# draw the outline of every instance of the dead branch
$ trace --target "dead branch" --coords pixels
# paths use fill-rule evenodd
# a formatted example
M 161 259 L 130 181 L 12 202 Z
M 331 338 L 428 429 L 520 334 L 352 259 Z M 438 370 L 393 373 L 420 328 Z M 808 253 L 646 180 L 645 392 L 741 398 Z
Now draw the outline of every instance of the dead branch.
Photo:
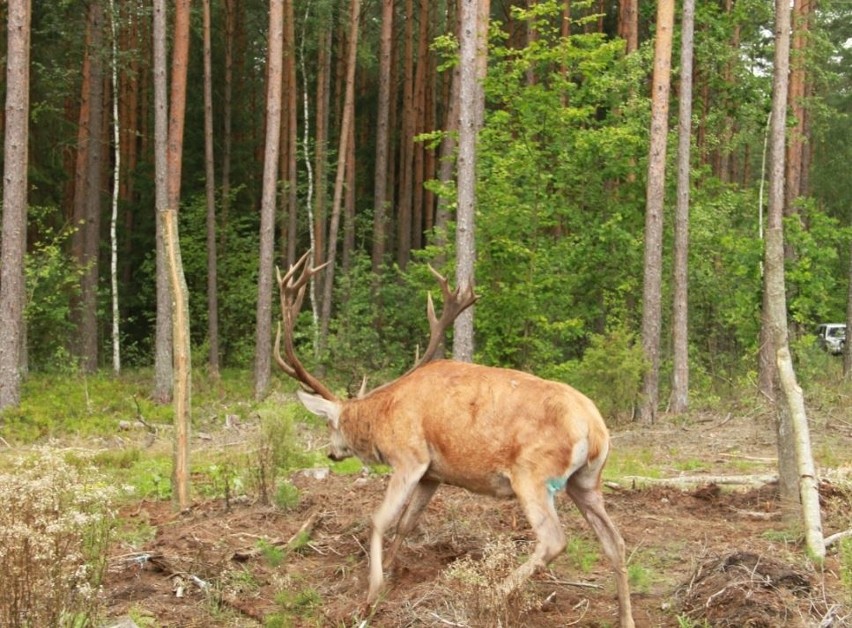
M 852 537 L 852 528 L 844 531 L 833 534 L 827 537 L 825 537 L 824 541 L 826 548 L 831 546 L 846 538 Z
M 307 518 L 300 527 L 298 531 L 285 541 L 281 540 L 274 540 L 267 543 L 271 546 L 283 548 L 286 552 L 295 548 L 300 543 L 300 539 L 311 536 L 310 535 L 317 524 L 322 518 L 322 512 L 316 511 Z M 235 551 L 232 556 L 232 560 L 240 562 L 244 562 L 256 557 L 261 553 L 261 549 L 254 545 L 253 547 Z
M 677 488 L 688 488 L 695 485 L 712 484 L 742 486 L 752 486 L 768 484 L 777 482 L 777 475 L 763 474 L 759 475 L 740 475 L 722 476 L 718 475 L 684 476 L 673 478 L 653 478 L 641 476 L 626 476 L 622 479 L 635 485 L 644 485 L 667 486 Z
M 777 457 L 758 457 L 738 454 L 720 453 L 718 457 L 725 458 L 729 458 L 739 460 L 751 461 L 756 462 L 768 464 L 777 464 Z
M 743 510 L 735 508 L 731 508 L 732 511 L 741 517 L 754 520 L 771 520 L 780 519 L 783 514 L 780 512 L 771 512 L 751 511 Z

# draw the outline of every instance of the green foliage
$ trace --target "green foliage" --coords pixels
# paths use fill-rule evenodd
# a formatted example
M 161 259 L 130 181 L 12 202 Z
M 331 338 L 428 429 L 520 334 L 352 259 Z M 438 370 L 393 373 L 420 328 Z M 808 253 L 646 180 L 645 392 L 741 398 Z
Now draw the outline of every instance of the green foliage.
M 610 182 L 625 175 L 626 154 L 640 161 L 644 139 L 638 122 L 619 113 L 633 106 L 628 99 L 639 77 L 622 60 L 623 43 L 604 41 L 596 35 L 577 35 L 563 40 L 555 30 L 544 26 L 547 16 L 559 14 L 558 2 L 538 3 L 531 14 L 518 13 L 542 26 L 539 39 L 526 48 L 494 46 L 491 54 L 497 63 L 490 69 L 486 85 L 487 99 L 493 104 L 480 137 L 478 156 L 481 184 L 478 189 L 478 289 L 483 298 L 477 313 L 478 352 L 484 362 L 530 369 L 578 358 L 582 354 L 588 334 L 614 315 L 612 305 L 638 294 L 641 259 L 641 187 L 624 183 L 615 195 Z M 527 73 L 535 72 L 536 82 L 530 84 Z
M 568 382 L 594 400 L 605 417 L 630 416 L 638 400 L 642 379 L 646 366 L 641 346 L 636 340 L 633 334 L 624 328 L 616 328 L 604 335 L 591 335 L 589 346 L 581 359 L 564 363 L 547 371 L 546 376 Z
M 815 209 L 811 203 L 806 203 L 797 216 L 790 217 L 785 222 L 785 241 L 795 252 L 793 258 L 787 260 L 786 267 L 788 311 L 791 321 L 805 326 L 810 333 L 810 328 L 821 322 L 845 321 L 848 264 L 839 256 L 839 251 L 848 251 L 852 229 L 841 226 L 839 221 Z
M 846 537 L 839 542 L 840 574 L 840 578 L 843 585 L 850 600 L 852 600 L 852 538 Z
M 281 474 L 305 465 L 309 460 L 295 441 L 293 424 L 296 416 L 301 412 L 300 406 L 295 403 L 280 404 L 269 398 L 258 410 L 261 420 L 261 428 L 252 451 L 249 456 L 248 465 L 251 484 L 263 502 L 268 504 L 273 498 L 277 504 L 281 500 L 280 507 L 291 507 L 298 502 L 298 490 L 294 494 L 287 489 L 284 484 L 279 485 L 278 479 Z
M 298 506 L 300 498 L 300 493 L 297 487 L 287 481 L 278 484 L 275 495 L 274 502 L 277 507 L 283 510 L 291 510 Z
M 83 374 L 61 375 L 40 372 L 31 374 L 23 384 L 21 404 L 16 408 L 8 408 L 0 416 L 0 425 L 3 429 L 4 436 L 9 442 L 30 443 L 43 438 L 62 435 L 87 436 L 114 432 L 120 420 L 129 420 L 137 414 L 137 400 L 146 398 L 151 383 L 136 373 L 117 379 L 105 373 L 88 376 Z M 170 421 L 170 409 L 141 402 L 144 408 L 146 420 L 153 423 Z
M 77 365 L 68 351 L 68 340 L 72 334 L 70 300 L 79 294 L 79 282 L 82 272 L 71 260 L 65 250 L 76 227 L 66 225 L 55 230 L 49 225 L 56 207 L 31 207 L 27 210 L 32 231 L 39 233 L 39 237 L 31 243 L 25 259 L 26 293 L 25 310 L 29 352 L 28 359 L 32 369 L 63 373 L 73 373 Z
M 584 573 L 589 573 L 598 562 L 600 558 L 597 545 L 580 536 L 572 536 L 568 541 L 566 545 L 565 551 L 570 560 L 573 567 Z
M 278 567 L 283 563 L 285 556 L 284 549 L 276 545 L 270 543 L 264 539 L 260 539 L 257 543 L 257 547 L 261 555 L 269 566 L 274 567 Z
M 220 225 L 218 236 L 223 244 L 217 257 L 220 347 L 223 365 L 244 366 L 251 364 L 254 354 L 256 315 L 258 262 L 257 257 L 257 232 L 256 215 L 235 212 L 224 225 Z M 192 322 L 192 342 L 194 347 L 206 347 L 208 313 L 207 302 L 206 201 L 203 194 L 197 194 L 182 206 L 180 214 L 181 244 L 182 259 L 190 296 L 190 318 Z M 273 310 L 273 319 L 278 316 Z

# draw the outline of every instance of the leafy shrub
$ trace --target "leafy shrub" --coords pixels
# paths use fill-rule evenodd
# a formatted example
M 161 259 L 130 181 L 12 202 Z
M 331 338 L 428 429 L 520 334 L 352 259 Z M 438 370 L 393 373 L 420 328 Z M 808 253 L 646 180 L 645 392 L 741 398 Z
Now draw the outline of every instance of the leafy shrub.
M 48 451 L 15 461 L 11 471 L 0 475 L 0 569 L 4 580 L 0 588 L 0 624 L 5 628 L 44 626 L 94 626 L 100 604 L 99 587 L 106 564 L 106 549 L 114 521 L 110 506 L 115 493 L 88 463 L 70 464 L 56 454 Z
M 581 360 L 565 363 L 556 367 L 546 375 L 552 378 L 567 382 L 594 400 L 604 417 L 616 417 L 629 415 L 638 401 L 646 365 L 641 345 L 637 342 L 633 334 L 623 327 L 618 327 L 602 335 L 591 335 L 589 346 Z
M 269 503 L 273 497 L 277 500 L 282 496 L 274 492 L 279 491 L 277 479 L 281 472 L 293 469 L 301 465 L 303 454 L 295 442 L 293 424 L 294 414 L 298 409 L 295 403 L 279 404 L 280 411 L 268 412 L 261 411 L 261 427 L 253 453 L 249 462 L 253 486 L 263 503 Z M 292 500 L 284 500 L 292 506 Z

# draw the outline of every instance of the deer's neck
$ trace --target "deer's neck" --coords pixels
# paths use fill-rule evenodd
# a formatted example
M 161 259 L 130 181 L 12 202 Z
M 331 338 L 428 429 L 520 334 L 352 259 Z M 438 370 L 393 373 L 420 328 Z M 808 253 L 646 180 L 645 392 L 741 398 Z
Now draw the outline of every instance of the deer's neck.
M 378 406 L 372 398 L 353 400 L 346 404 L 341 414 L 339 427 L 352 451 L 364 462 L 370 464 L 387 464 L 386 455 L 380 450 L 375 437 L 375 423 L 382 415 Z

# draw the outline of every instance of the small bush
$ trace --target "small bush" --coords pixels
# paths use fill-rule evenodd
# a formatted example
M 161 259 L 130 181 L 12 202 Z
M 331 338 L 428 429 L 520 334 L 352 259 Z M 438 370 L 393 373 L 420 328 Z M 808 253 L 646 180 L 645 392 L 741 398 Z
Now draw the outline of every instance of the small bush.
M 272 412 L 261 411 L 261 428 L 255 449 L 249 464 L 253 485 L 262 502 L 268 504 L 275 495 L 273 493 L 278 490 L 277 478 L 281 472 L 296 468 L 301 465 L 303 454 L 296 443 L 293 425 L 297 405 L 292 404 L 281 404 Z
M 507 595 L 502 592 L 501 585 L 516 567 L 516 548 L 510 540 L 502 538 L 485 545 L 483 558 L 479 561 L 467 556 L 457 561 L 447 569 L 443 577 L 453 591 L 453 605 L 460 613 L 458 619 L 465 624 L 483 626 L 514 626 L 523 624 L 523 618 L 526 613 L 538 608 L 538 603 L 531 591 L 523 586 Z
M 99 589 L 106 562 L 106 550 L 114 518 L 109 507 L 116 493 L 85 460 L 70 464 L 54 453 L 44 453 L 14 462 L 11 472 L 0 474 L 0 573 L 3 581 L 0 587 L 0 626 L 7 628 L 46 626 L 95 626 L 100 603 Z

